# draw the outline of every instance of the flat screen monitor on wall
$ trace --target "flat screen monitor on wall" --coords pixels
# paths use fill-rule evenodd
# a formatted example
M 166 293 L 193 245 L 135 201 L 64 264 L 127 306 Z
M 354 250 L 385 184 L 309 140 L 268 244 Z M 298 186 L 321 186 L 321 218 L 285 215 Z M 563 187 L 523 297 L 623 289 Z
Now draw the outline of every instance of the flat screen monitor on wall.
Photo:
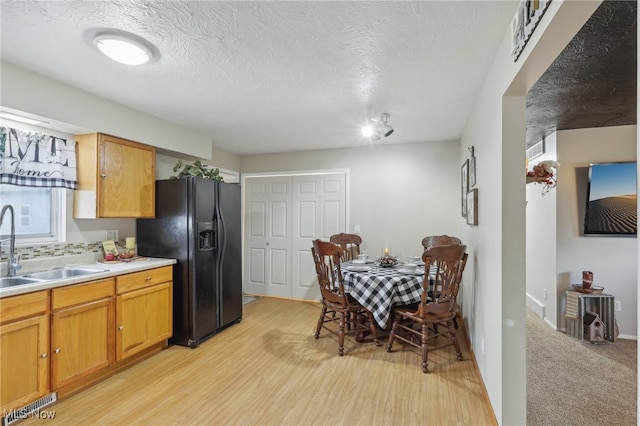
M 584 228 L 584 235 L 621 235 L 632 236 L 637 235 L 637 190 L 636 186 L 637 168 L 637 162 L 617 162 L 615 163 L 590 163 L 589 168 L 589 178 Z

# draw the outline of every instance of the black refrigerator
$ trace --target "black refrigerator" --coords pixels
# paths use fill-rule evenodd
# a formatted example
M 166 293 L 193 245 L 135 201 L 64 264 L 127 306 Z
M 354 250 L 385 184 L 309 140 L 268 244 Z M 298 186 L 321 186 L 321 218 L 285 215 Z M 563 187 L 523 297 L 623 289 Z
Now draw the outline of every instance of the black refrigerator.
M 136 230 L 138 254 L 142 256 L 177 259 L 177 263 L 174 267 L 173 296 L 173 336 L 170 343 L 194 348 L 220 330 L 241 321 L 243 307 L 242 296 L 241 243 L 241 193 L 239 184 L 225 183 L 200 178 L 189 177 L 176 179 L 156 181 L 156 214 L 154 219 L 137 219 Z

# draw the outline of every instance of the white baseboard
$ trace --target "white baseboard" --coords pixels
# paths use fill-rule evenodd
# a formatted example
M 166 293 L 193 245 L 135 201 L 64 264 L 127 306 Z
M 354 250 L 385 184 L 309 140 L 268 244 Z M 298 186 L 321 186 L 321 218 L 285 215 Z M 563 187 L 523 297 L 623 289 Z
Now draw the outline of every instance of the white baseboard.
M 545 317 L 545 305 L 541 303 L 527 293 L 526 296 L 526 306 L 530 308 L 534 312 L 541 318 L 544 319 Z
M 638 340 L 637 337 L 638 336 L 628 335 L 618 334 L 620 335 L 616 336 L 616 339 L 621 339 Z
M 548 318 L 545 317 L 544 320 L 545 323 L 551 328 L 556 331 L 558 331 L 558 328 L 549 321 Z
M 619 339 L 634 340 L 638 340 L 637 336 L 633 335 L 628 335 L 620 334 L 614 338 Z M 559 328 L 556 330 L 564 333 L 566 333 L 566 328 L 562 327 L 563 328 Z

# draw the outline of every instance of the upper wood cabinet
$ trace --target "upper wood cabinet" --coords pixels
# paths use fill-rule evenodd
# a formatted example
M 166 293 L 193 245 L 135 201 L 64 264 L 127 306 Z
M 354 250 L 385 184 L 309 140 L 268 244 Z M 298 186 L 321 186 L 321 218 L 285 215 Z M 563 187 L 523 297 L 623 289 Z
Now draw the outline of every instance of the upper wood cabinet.
M 146 218 L 155 216 L 155 147 L 100 133 L 88 134 L 76 135 L 78 166 L 77 172 L 78 180 L 78 190 L 74 191 L 74 218 Z

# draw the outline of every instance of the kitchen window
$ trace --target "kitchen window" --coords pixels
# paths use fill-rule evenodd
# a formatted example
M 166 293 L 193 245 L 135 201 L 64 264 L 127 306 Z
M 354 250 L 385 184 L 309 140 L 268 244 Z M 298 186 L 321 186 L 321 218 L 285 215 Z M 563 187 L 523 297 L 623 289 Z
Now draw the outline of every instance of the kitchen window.
M 15 177 L 7 176 L 7 170 L 13 170 L 15 167 L 5 168 L 3 183 L 0 183 L 0 208 L 7 204 L 13 205 L 16 237 L 16 244 L 23 245 L 48 244 L 66 241 L 66 209 L 68 190 L 60 186 L 60 181 L 53 185 L 46 183 L 44 179 L 37 179 L 38 183 L 31 179 L 23 180 L 21 176 Z M 25 170 L 37 172 L 38 177 L 45 167 L 59 167 L 57 161 L 31 163 L 36 153 L 39 160 L 51 159 L 50 156 L 62 154 L 62 149 L 73 146 L 62 142 L 74 138 L 65 132 L 42 128 L 8 120 L 1 120 L 0 124 L 6 132 L 6 143 L 4 147 L 9 154 L 3 159 L 13 161 L 20 160 Z M 11 225 L 10 214 L 6 212 L 0 231 L 0 241 L 10 237 Z M 75 153 L 64 151 L 65 158 L 75 158 Z M 63 178 L 66 181 L 75 181 L 75 175 Z M 55 138 L 55 146 L 51 143 Z M 34 145 L 34 139 L 39 142 Z
M 62 188 L 50 188 L 28 187 L 0 184 L 0 198 L 2 206 L 9 204 L 13 206 L 15 216 L 14 220 L 17 244 L 51 243 L 64 241 L 66 220 L 65 208 L 66 204 L 66 190 Z M 0 240 L 10 237 L 11 224 L 10 213 L 6 212 L 0 231 Z

